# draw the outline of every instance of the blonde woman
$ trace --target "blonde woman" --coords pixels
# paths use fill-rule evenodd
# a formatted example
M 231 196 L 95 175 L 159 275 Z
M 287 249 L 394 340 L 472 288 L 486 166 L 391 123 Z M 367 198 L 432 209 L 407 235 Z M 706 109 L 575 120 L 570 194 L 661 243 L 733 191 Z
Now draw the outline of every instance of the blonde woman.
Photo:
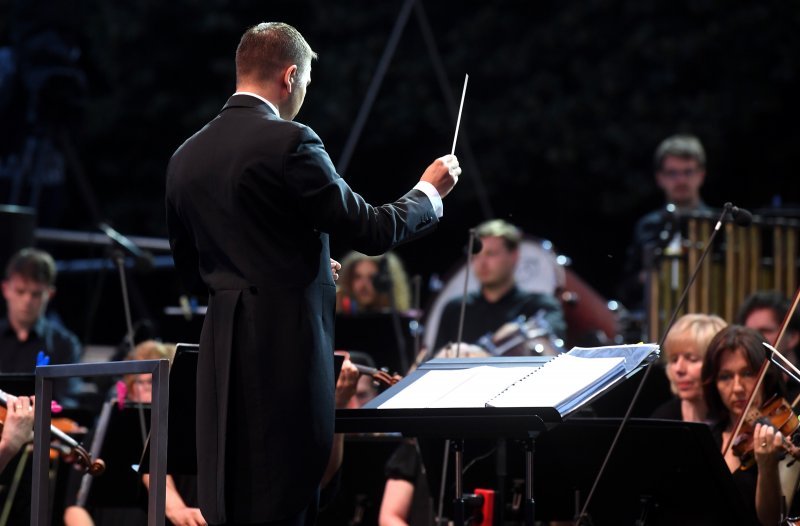
M 718 332 L 728 325 L 720 316 L 704 314 L 687 314 L 682 316 L 674 323 L 663 344 L 663 357 L 666 363 L 665 369 L 674 397 L 657 408 L 652 415 L 653 418 L 700 422 L 707 421 L 707 405 L 704 398 L 701 377 L 702 367 L 708 344 Z

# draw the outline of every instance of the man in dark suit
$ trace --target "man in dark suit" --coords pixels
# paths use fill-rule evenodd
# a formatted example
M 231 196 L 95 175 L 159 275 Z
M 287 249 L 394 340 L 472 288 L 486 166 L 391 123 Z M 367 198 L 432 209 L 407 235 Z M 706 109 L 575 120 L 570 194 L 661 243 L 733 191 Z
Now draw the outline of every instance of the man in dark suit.
M 453 155 L 434 160 L 413 189 L 393 203 L 376 207 L 367 203 L 339 177 L 319 137 L 310 128 L 292 121 L 303 103 L 315 54 L 295 28 L 281 23 L 263 23 L 245 31 L 236 52 L 237 90 L 218 116 L 188 140 L 174 154 L 168 166 L 166 196 L 169 236 L 176 266 L 186 280 L 199 275 L 199 284 L 209 291 L 209 305 L 200 338 L 197 392 L 198 489 L 201 511 L 210 524 L 313 524 L 319 483 L 330 453 L 334 422 L 333 334 L 335 307 L 334 261 L 330 260 L 328 234 L 342 237 L 357 251 L 376 254 L 432 231 L 441 213 L 441 199 L 453 188 L 461 171 Z

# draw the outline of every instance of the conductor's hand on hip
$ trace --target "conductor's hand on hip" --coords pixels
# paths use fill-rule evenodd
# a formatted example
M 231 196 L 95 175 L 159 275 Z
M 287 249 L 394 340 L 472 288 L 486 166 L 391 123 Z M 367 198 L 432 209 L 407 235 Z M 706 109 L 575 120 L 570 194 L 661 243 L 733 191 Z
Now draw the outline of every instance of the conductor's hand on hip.
M 432 184 L 436 189 L 443 199 L 452 189 L 458 181 L 458 178 L 461 173 L 461 169 L 456 155 L 446 155 L 437 159 L 426 169 L 421 178 L 421 181 L 425 181 Z

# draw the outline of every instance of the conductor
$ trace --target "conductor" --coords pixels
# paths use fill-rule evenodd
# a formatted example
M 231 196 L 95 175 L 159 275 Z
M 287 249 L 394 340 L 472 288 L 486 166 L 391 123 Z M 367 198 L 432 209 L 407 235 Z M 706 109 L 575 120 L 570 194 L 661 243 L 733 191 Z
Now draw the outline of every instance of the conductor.
M 294 27 L 274 22 L 252 26 L 242 36 L 236 52 L 236 91 L 215 118 L 182 144 L 172 156 L 167 170 L 166 201 L 169 237 L 175 264 L 187 286 L 198 285 L 209 292 L 208 308 L 200 338 L 197 385 L 198 498 L 203 515 L 210 524 L 313 525 L 316 515 L 319 482 L 329 457 L 334 429 L 333 329 L 336 291 L 333 279 L 340 265 L 329 258 L 329 235 L 338 236 L 360 253 L 377 254 L 432 231 L 442 213 L 441 199 L 454 187 L 461 171 L 456 157 L 450 154 L 431 162 L 414 188 L 394 202 L 377 207 L 366 203 L 337 173 L 319 137 L 311 128 L 293 121 L 302 106 L 311 77 L 311 62 L 317 55 Z

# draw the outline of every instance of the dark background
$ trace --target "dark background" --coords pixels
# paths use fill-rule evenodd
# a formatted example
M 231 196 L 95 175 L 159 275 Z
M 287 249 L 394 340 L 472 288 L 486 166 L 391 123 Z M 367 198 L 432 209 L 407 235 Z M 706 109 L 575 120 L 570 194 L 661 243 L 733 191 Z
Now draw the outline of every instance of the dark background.
M 692 132 L 701 138 L 708 153 L 708 178 L 702 194 L 712 207 L 730 201 L 744 208 L 797 207 L 798 95 L 800 84 L 800 6 L 797 2 L 679 1 L 465 1 L 457 3 L 427 0 L 411 10 L 343 177 L 371 202 L 389 202 L 409 189 L 432 159 L 450 152 L 464 74 L 470 77 L 457 149 L 464 171 L 459 185 L 445 201 L 445 218 L 435 234 L 397 250 L 411 275 L 444 276 L 460 260 L 470 227 L 491 216 L 509 219 L 533 236 L 552 241 L 558 253 L 571 257 L 573 270 L 606 298 L 614 298 L 632 228 L 637 217 L 663 203 L 652 178 L 652 154 L 659 141 L 675 132 Z M 0 15 L 0 201 L 36 206 L 39 226 L 96 231 L 97 221 L 107 221 L 125 235 L 165 237 L 163 177 L 169 156 L 182 141 L 215 115 L 234 89 L 233 54 L 241 34 L 251 24 L 278 19 L 295 25 L 318 53 L 305 105 L 296 119 L 316 129 L 340 168 L 343 150 L 404 2 L 300 1 L 249 2 L 232 0 L 108 1 L 1 0 Z M 117 342 L 125 331 L 117 276 L 111 272 L 61 273 L 55 309 L 85 342 Z M 134 318 L 159 318 L 163 306 L 177 304 L 178 287 L 170 268 L 130 273 Z M 45 245 L 60 260 L 104 257 L 102 249 Z M 43 183 L 40 195 L 32 197 L 27 186 L 14 197 L 11 182 L 16 175 Z M 424 286 L 423 300 L 433 296 Z

